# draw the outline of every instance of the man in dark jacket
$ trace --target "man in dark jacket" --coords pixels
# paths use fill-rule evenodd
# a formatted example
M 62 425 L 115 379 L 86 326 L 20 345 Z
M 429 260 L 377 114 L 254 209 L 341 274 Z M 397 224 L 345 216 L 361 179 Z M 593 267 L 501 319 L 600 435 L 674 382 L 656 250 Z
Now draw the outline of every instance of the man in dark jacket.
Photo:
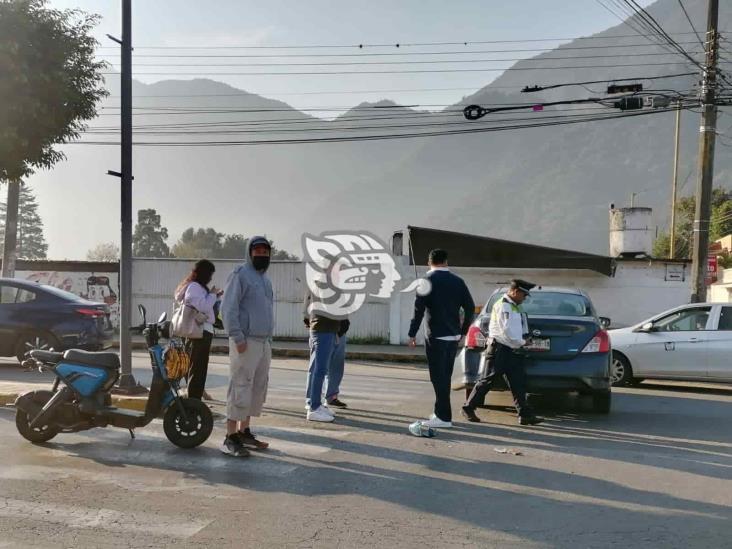
M 447 251 L 436 249 L 430 252 L 428 262 L 430 270 L 426 277 L 431 286 L 431 291 L 425 295 L 418 295 L 415 301 L 414 315 L 411 321 L 409 332 L 409 346 L 416 346 L 415 338 L 423 318 L 426 314 L 425 349 L 429 367 L 430 377 L 436 396 L 433 416 L 421 424 L 431 427 L 452 427 L 452 415 L 450 401 L 450 384 L 459 342 L 467 332 L 473 319 L 475 304 L 463 279 L 450 272 L 447 265 Z

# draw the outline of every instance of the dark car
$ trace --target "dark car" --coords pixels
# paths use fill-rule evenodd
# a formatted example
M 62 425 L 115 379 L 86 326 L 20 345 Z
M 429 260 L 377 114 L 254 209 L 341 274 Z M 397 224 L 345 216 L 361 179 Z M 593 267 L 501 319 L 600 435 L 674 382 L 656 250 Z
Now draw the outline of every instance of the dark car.
M 110 320 L 110 311 L 107 305 L 86 300 L 71 293 L 49 286 L 36 283 L 11 279 L 0 279 L 0 356 L 15 356 L 21 363 L 26 357 L 28 352 L 35 349 L 53 349 L 59 352 L 71 348 L 95 351 L 104 348 L 111 342 L 113 332 Z
M 521 352 L 526 356 L 526 368 L 529 393 L 572 392 L 591 395 L 593 410 L 599 413 L 609 413 L 611 401 L 610 376 L 611 352 L 609 336 L 605 328 L 610 324 L 609 319 L 598 317 L 590 299 L 585 293 L 577 289 L 555 288 L 536 288 L 522 305 L 529 322 L 529 340 Z M 463 361 L 474 361 L 479 357 L 483 369 L 482 357 L 491 311 L 494 304 L 506 294 L 506 288 L 495 291 L 472 325 L 467 338 Z

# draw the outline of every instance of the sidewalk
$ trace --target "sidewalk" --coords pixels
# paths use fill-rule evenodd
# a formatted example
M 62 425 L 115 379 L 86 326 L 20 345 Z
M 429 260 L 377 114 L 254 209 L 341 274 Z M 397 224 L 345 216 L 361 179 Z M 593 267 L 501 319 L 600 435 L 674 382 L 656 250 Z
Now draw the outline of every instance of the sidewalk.
M 365 345 L 348 343 L 347 348 L 346 359 L 351 360 L 381 362 L 412 363 L 427 363 L 423 347 L 410 348 L 406 346 L 390 345 Z M 293 341 L 273 340 L 272 353 L 274 357 L 309 358 L 309 349 L 306 341 Z M 212 346 L 211 354 L 219 354 L 228 355 L 228 342 L 226 338 L 215 337 Z M 145 350 L 146 346 L 144 340 L 141 336 L 133 336 L 132 350 Z M 118 342 L 114 341 L 113 346 L 117 346 Z

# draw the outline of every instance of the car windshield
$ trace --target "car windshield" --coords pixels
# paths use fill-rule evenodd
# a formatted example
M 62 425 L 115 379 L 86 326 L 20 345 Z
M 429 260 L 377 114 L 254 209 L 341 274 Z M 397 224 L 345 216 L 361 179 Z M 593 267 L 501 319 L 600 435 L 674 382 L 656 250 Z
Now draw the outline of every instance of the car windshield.
M 546 292 L 542 291 L 534 293 L 527 298 L 522 305 L 523 310 L 529 315 L 558 316 L 583 317 L 594 316 L 591 305 L 587 299 L 582 295 L 559 292 Z M 489 311 L 495 303 L 506 294 L 498 293 L 492 297 L 486 307 L 485 311 Z

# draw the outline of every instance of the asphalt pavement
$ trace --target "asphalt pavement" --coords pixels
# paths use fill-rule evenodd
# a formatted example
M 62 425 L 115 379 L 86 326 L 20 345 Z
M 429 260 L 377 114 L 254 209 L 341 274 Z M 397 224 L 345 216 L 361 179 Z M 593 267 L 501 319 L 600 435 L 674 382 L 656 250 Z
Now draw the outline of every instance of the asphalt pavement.
M 335 424 L 310 424 L 304 421 L 303 398 L 306 362 L 300 359 L 274 360 L 265 414 L 255 422 L 255 431 L 273 446 L 244 460 L 226 457 L 217 450 L 224 433 L 221 420 L 205 446 L 188 452 L 169 444 L 158 421 L 138 432 L 135 441 L 122 429 L 98 429 L 76 434 L 61 434 L 45 445 L 31 445 L 16 433 L 11 409 L 0 409 L 0 548 L 103 547 L 520 547 L 731 547 L 732 540 L 732 387 L 654 383 L 616 391 L 610 416 L 594 416 L 582 399 L 566 398 L 537 401 L 548 422 L 532 429 L 516 425 L 507 393 L 490 395 L 491 410 L 478 410 L 486 422 L 476 425 L 458 421 L 452 430 L 442 429 L 434 440 L 409 436 L 406 425 L 431 412 L 432 392 L 424 366 L 348 362 L 341 396 L 351 407 L 339 412 Z M 227 378 L 225 357 L 214 357 L 208 386 L 215 399 L 224 397 Z M 41 375 L 0 364 L 0 379 L 16 378 L 26 385 Z M 134 374 L 144 383 L 150 379 L 146 355 L 136 354 Z M 459 393 L 454 393 L 453 411 L 459 410 Z

